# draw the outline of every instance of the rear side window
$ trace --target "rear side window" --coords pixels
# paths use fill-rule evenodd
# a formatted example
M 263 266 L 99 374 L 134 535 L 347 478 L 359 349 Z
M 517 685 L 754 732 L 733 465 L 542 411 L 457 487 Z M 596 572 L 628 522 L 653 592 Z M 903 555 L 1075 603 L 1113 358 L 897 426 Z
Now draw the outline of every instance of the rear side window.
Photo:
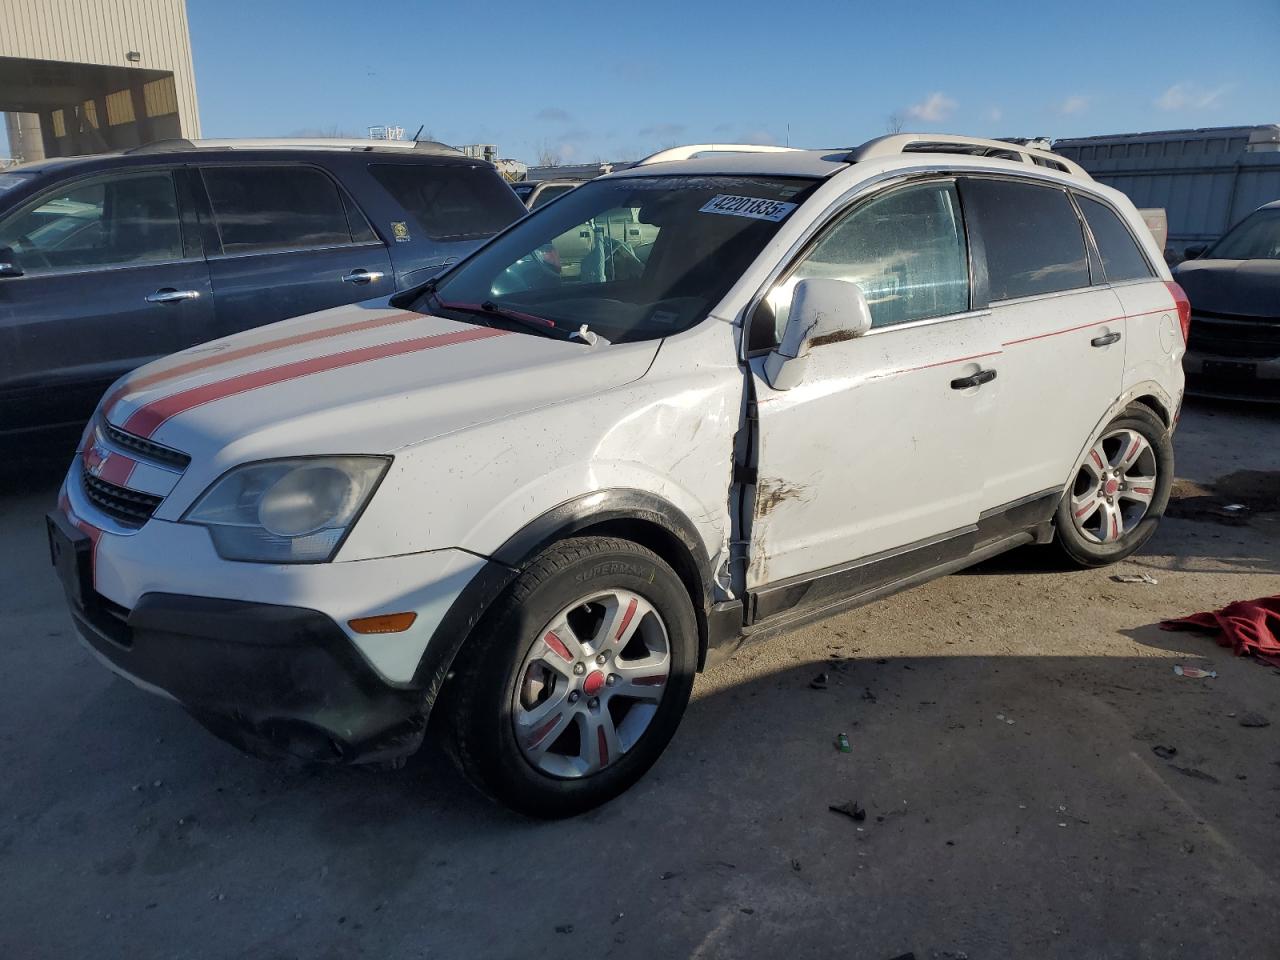
M 1129 230 L 1111 209 L 1099 201 L 1077 194 L 1077 200 L 1092 233 L 1102 260 L 1107 282 L 1150 278 L 1153 274 L 1147 261 Z
M 1086 249 L 1080 221 L 1064 189 L 1019 182 L 990 179 L 965 180 L 962 190 L 967 213 L 980 224 L 986 252 L 990 300 L 994 301 L 1039 295 L 1090 286 L 1090 277 Z
M 491 169 L 478 167 L 407 163 L 403 164 L 370 164 L 370 173 L 413 218 L 425 235 L 434 240 L 461 241 L 487 238 L 522 216 L 526 211 L 511 189 Z
M 343 199 L 333 181 L 317 169 L 300 166 L 245 167 L 206 167 L 202 171 L 224 252 L 236 254 L 345 244 L 353 242 Z

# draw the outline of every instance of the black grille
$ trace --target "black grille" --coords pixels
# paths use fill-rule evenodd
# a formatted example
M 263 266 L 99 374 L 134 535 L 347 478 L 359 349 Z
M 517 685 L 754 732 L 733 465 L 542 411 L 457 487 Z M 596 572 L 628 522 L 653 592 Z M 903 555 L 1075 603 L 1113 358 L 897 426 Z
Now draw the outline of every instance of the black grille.
M 108 482 L 84 472 L 82 475 L 84 491 L 91 502 L 105 513 L 124 525 L 140 528 L 151 516 L 164 498 L 133 490 Z
M 190 456 L 181 452 L 119 429 L 102 419 L 101 428 L 106 437 L 116 446 L 135 453 L 154 462 L 184 470 L 190 463 Z
M 1230 358 L 1265 358 L 1280 357 L 1280 318 L 1271 320 L 1238 318 L 1194 312 L 1191 321 L 1188 348 L 1199 353 Z

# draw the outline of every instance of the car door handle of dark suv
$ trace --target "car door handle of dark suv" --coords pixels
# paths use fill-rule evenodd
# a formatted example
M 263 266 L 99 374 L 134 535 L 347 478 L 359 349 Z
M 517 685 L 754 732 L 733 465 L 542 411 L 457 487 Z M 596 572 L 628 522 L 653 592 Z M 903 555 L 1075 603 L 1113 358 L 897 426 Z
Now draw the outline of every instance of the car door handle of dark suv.
M 1113 332 L 1096 337 L 1091 340 L 1091 346 L 1096 347 L 1102 347 L 1110 345 L 1119 341 L 1122 336 L 1120 332 Z
M 993 369 L 987 369 L 981 370 L 971 376 L 954 379 L 950 382 L 951 389 L 961 390 L 982 385 L 995 379 L 998 373 Z
M 359 284 L 369 283 L 382 279 L 383 273 L 379 271 L 368 271 L 362 268 L 358 268 L 341 278 L 343 282 Z
M 162 288 L 145 297 L 146 302 L 153 303 L 171 303 L 198 299 L 200 295 L 199 291 L 193 290 L 179 290 L 172 288 Z

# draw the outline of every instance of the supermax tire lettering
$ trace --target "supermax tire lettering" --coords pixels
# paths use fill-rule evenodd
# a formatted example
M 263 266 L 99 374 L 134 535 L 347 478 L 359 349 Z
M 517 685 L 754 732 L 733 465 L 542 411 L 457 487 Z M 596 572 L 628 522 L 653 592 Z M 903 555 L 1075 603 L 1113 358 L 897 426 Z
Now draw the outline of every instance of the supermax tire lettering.
M 613 574 L 625 574 L 635 576 L 652 583 L 654 576 L 653 567 L 644 568 L 631 564 L 621 562 L 611 561 L 593 567 L 575 575 L 575 581 L 582 582 L 601 576 Z

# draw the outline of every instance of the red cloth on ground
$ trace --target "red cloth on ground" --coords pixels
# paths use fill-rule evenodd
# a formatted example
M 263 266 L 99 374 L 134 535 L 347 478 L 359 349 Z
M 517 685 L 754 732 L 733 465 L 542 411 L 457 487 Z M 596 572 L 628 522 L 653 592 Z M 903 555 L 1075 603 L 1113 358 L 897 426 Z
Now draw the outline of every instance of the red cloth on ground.
M 1220 610 L 1193 614 L 1185 617 L 1162 621 L 1161 628 L 1168 630 L 1189 630 L 1217 634 L 1216 640 L 1220 646 L 1233 648 L 1237 656 L 1251 655 L 1270 665 L 1280 667 L 1280 596 L 1271 596 L 1248 601 L 1233 602 Z

